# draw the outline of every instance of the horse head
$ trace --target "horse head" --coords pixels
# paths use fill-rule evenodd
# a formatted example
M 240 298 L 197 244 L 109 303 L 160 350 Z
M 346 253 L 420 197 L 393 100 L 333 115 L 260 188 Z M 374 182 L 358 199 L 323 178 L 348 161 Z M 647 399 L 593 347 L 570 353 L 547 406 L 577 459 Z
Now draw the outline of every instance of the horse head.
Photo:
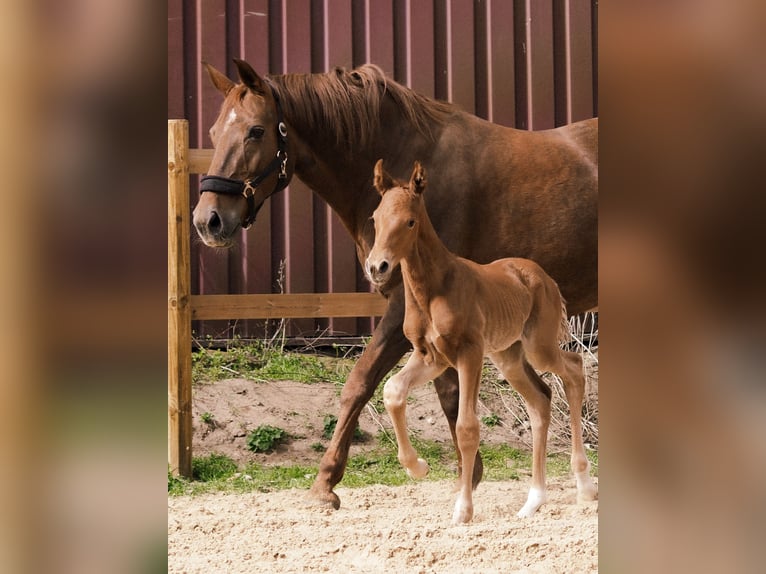
M 409 184 L 395 180 L 383 169 L 383 160 L 379 159 L 374 168 L 374 185 L 382 198 L 379 205 L 372 215 L 375 228 L 375 242 L 365 262 L 365 271 L 370 281 L 375 285 L 379 286 L 387 282 L 402 258 L 408 254 L 414 244 L 425 210 L 423 196 L 426 184 L 425 171 L 420 162 L 415 161 Z
M 193 212 L 193 223 L 200 237 L 206 245 L 214 247 L 230 247 L 234 242 L 234 234 L 240 228 L 246 229 L 252 224 L 258 211 L 269 196 L 285 187 L 289 181 L 287 128 L 283 120 L 278 97 L 268 81 L 262 78 L 244 61 L 235 59 L 240 81 L 237 85 L 212 66 L 204 64 L 213 84 L 225 97 L 218 118 L 209 131 L 214 147 L 214 153 L 207 176 L 203 177 L 200 186 L 200 199 Z

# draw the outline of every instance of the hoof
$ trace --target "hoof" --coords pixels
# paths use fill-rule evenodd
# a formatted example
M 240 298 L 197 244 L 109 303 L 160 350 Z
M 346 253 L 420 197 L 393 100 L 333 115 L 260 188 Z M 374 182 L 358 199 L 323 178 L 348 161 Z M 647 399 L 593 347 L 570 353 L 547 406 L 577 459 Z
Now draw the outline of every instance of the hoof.
M 578 492 L 577 499 L 578 503 L 585 503 L 594 501 L 598 500 L 598 492 L 596 487 L 594 485 L 593 489 L 586 489 L 582 491 Z
M 320 491 L 313 489 L 311 489 L 308 494 L 307 498 L 310 506 L 329 509 L 338 510 L 340 507 L 340 498 L 332 491 Z
M 598 490 L 597 486 L 587 472 L 576 475 L 577 489 L 577 498 L 578 502 L 588 502 L 598 500 Z
M 414 479 L 421 479 L 427 476 L 430 469 L 428 464 L 423 458 L 418 458 L 414 466 L 406 470 L 408 475 L 409 476 Z
M 452 524 L 456 525 L 461 524 L 465 524 L 471 521 L 473 516 L 473 507 L 464 507 L 456 504 L 453 514 L 452 520 Z
M 527 501 L 520 511 L 517 513 L 517 517 L 522 518 L 527 518 L 532 516 L 542 505 L 546 501 L 546 497 L 545 493 L 533 488 L 529 492 Z

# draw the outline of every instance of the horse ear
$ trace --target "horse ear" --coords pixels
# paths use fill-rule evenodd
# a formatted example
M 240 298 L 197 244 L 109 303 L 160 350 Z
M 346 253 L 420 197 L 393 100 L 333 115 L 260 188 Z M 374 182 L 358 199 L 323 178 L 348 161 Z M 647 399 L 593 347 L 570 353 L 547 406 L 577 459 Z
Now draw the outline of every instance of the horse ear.
M 374 185 L 381 196 L 387 191 L 394 186 L 393 178 L 383 169 L 383 160 L 379 159 L 376 163 L 374 169 Z
M 266 93 L 266 87 L 263 80 L 248 63 L 235 57 L 233 60 L 237 67 L 240 80 L 247 87 L 259 93 Z
M 426 179 L 425 170 L 419 161 L 415 161 L 413 171 L 410 182 L 410 186 L 414 193 L 418 194 L 422 194 L 425 188 L 426 184 Z
M 226 76 L 211 65 L 203 61 L 202 63 L 208 74 L 212 83 L 216 88 L 219 91 L 225 95 L 227 95 L 231 89 L 235 86 L 234 82 L 232 81 Z

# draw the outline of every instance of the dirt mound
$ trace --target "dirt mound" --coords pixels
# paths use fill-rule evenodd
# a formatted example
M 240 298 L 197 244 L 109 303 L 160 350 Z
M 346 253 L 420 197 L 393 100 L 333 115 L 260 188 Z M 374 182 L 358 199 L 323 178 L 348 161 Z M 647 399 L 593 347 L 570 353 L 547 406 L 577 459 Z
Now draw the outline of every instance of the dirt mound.
M 207 384 L 195 385 L 193 395 L 193 456 L 202 456 L 214 452 L 228 455 L 241 465 L 253 461 L 268 465 L 287 464 L 317 465 L 321 457 L 319 445 L 326 446 L 329 442 L 324 435 L 328 417 L 336 417 L 339 411 L 339 387 L 329 383 L 308 384 L 290 381 L 258 382 L 242 379 L 229 379 Z M 408 407 L 408 426 L 419 438 L 452 444 L 449 430 L 432 384 L 412 391 L 412 399 Z M 351 453 L 355 454 L 377 446 L 375 438 L 382 428 L 392 432 L 392 425 L 382 406 L 375 407 L 371 402 L 363 411 L 358 425 L 363 434 L 353 442 Z M 527 449 L 530 443 L 525 441 L 529 433 L 523 424 L 498 424 L 493 426 L 482 425 L 482 440 L 488 444 L 505 444 Z M 270 425 L 284 430 L 291 436 L 270 453 L 254 453 L 247 449 L 246 440 L 249 432 L 261 425 Z M 506 407 L 488 395 L 481 403 L 479 416 L 502 415 Z M 561 446 L 568 449 L 568 441 Z

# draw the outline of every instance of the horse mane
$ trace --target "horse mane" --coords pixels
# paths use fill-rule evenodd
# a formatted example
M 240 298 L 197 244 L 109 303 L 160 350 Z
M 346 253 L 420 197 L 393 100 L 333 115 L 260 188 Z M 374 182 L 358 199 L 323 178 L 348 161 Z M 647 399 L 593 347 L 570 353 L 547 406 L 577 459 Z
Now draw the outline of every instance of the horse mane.
M 457 109 L 451 104 L 425 97 L 387 77 L 381 68 L 373 64 L 366 64 L 349 71 L 339 67 L 330 72 L 318 74 L 288 74 L 268 77 L 280 98 L 286 114 L 295 123 L 311 126 L 313 130 L 334 137 L 336 143 L 352 148 L 365 145 L 378 136 L 381 125 L 381 107 L 385 96 L 389 95 L 398 106 L 404 119 L 425 136 L 434 139 L 433 128 L 442 124 Z

